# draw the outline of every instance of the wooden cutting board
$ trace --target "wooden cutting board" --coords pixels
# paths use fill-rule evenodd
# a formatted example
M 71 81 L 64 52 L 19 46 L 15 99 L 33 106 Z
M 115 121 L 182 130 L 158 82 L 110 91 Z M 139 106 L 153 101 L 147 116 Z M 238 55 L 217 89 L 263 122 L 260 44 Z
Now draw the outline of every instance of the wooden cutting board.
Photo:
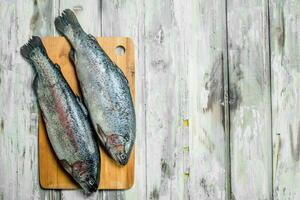
M 61 167 L 58 162 L 48 139 L 43 121 L 40 115 L 39 122 L 39 173 L 41 186 L 46 189 L 76 189 L 78 187 Z M 128 79 L 134 102 L 135 100 L 135 78 L 134 47 L 131 39 L 123 37 L 100 37 L 96 39 L 109 56 L 122 70 Z M 98 189 L 128 189 L 133 185 L 134 179 L 134 171 L 135 149 L 133 149 L 128 165 L 124 166 L 117 165 L 103 150 L 100 146 L 101 160 L 101 182 Z M 78 81 L 77 81 L 74 69 L 69 59 L 70 44 L 62 37 L 47 37 L 43 39 L 44 45 L 51 60 L 60 65 L 63 75 L 75 93 L 80 95 Z M 119 53 L 125 50 L 122 55 Z

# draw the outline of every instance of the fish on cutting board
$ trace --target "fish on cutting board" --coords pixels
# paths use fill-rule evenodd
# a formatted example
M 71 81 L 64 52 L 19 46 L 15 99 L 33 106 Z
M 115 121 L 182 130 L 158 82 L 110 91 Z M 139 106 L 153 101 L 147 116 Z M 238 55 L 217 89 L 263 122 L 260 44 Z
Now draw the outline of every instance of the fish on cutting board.
M 55 19 L 55 25 L 57 30 L 71 43 L 72 49 L 69 56 L 75 65 L 77 75 L 82 92 L 84 101 L 92 120 L 95 129 L 103 146 L 111 157 L 118 163 L 122 165 L 127 164 L 135 140 L 136 128 L 136 121 L 133 103 L 128 82 L 124 74 L 112 60 L 108 56 L 101 47 L 93 36 L 84 32 L 75 15 L 70 9 L 65 9 L 61 15 Z
M 72 91 L 62 74 L 59 66 L 51 61 L 48 56 L 40 38 L 34 35 L 28 43 L 21 47 L 21 54 L 33 67 L 36 74 L 33 84 L 33 86 L 46 128 L 48 137 L 55 153 L 60 163 L 63 167 L 71 176 L 83 189 L 88 194 L 96 191 L 98 187 L 100 178 L 99 163 L 100 158 L 99 149 L 94 137 L 95 135 L 94 130 L 88 116 L 87 111 L 80 99 Z

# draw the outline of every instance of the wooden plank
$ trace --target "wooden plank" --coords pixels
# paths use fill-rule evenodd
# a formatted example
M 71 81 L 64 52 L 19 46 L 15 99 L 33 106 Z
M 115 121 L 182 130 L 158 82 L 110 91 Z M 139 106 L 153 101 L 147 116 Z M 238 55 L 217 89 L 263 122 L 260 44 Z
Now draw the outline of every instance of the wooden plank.
M 178 143 L 173 148 L 179 148 L 178 158 L 183 157 L 182 160 L 176 159 L 176 165 L 183 165 L 183 171 L 179 167 L 174 169 L 174 179 L 179 179 L 178 183 L 173 180 L 170 181 L 176 191 L 170 191 L 171 198 L 202 199 L 225 199 L 226 195 L 226 185 L 228 181 L 226 178 L 227 169 L 226 168 L 226 151 L 227 141 L 223 125 L 224 118 L 223 117 L 223 67 L 226 67 L 226 39 L 224 34 L 225 28 L 225 24 L 219 19 L 225 16 L 225 3 L 217 2 L 194 1 L 188 5 L 184 3 L 174 2 L 174 7 L 171 7 L 174 13 L 176 24 L 175 30 L 171 29 L 171 34 L 167 26 L 163 36 L 168 35 L 167 41 L 174 43 L 176 53 L 172 57 L 174 64 L 170 65 L 175 68 L 175 73 L 176 79 L 179 83 L 173 86 L 169 86 L 170 90 L 180 96 L 178 105 L 171 103 L 172 108 L 179 110 L 180 119 L 179 124 L 180 128 L 175 133 L 181 136 L 176 138 Z M 158 197 L 163 191 L 156 189 L 151 192 L 149 197 Z M 166 48 L 165 51 L 173 50 L 171 45 L 169 50 L 167 45 L 159 48 Z M 178 188 L 180 181 L 184 184 L 184 189 Z M 192 19 L 199 19 L 200 23 L 196 25 Z M 181 193 L 183 189 L 184 193 L 183 196 L 176 196 L 177 193 Z M 152 176 L 157 169 L 151 169 Z M 154 69 L 151 76 L 156 76 Z M 184 180 L 180 180 L 179 176 L 183 176 Z M 176 172 L 179 168 L 181 173 Z M 158 18 L 164 18 L 164 15 Z M 194 55 L 203 55 L 198 57 Z M 152 155 L 153 158 L 158 155 Z M 163 26 L 161 29 L 165 30 Z
M 223 100 L 222 81 L 222 65 L 226 63 L 226 37 L 221 35 L 225 32 L 225 22 L 221 20 L 225 15 L 225 3 L 214 1 L 209 3 L 204 1 L 194 1 L 188 4 L 178 1 L 165 1 L 159 4 L 148 0 L 145 4 L 145 29 L 146 39 L 145 44 L 146 86 L 146 112 L 147 156 L 147 199 L 225 199 L 226 193 L 226 146 L 226 137 L 222 123 L 223 117 L 223 109 L 221 105 Z
M 189 115 L 189 79 L 190 65 L 194 60 L 189 57 L 195 48 L 189 40 L 192 39 L 189 34 L 190 30 L 186 29 L 187 22 L 191 22 L 194 14 L 192 5 L 196 2 L 190 2 L 193 4 L 187 4 L 183 1 L 170 1 L 169 4 L 171 5 L 170 10 L 172 25 L 169 29 L 166 21 L 160 25 L 163 25 L 154 32 L 156 38 L 161 38 L 159 42 L 160 51 L 165 51 L 164 55 L 168 55 L 163 60 L 170 62 L 169 67 L 170 71 L 166 73 L 174 73 L 175 84 L 168 89 L 174 92 L 175 99 L 174 104 L 175 111 L 173 117 L 175 121 L 173 124 L 173 128 L 174 132 L 166 132 L 167 138 L 170 136 L 174 139 L 173 148 L 171 145 L 168 150 L 163 147 L 165 152 L 162 152 L 163 159 L 160 166 L 162 174 L 163 174 L 160 187 L 161 199 L 169 196 L 164 194 L 164 185 L 168 182 L 165 180 L 170 180 L 170 199 L 191 199 L 193 189 L 191 187 L 191 176 L 189 176 L 191 167 L 190 160 L 193 154 L 190 150 L 189 141 L 191 137 L 189 133 L 190 116 Z M 155 188 L 150 187 L 150 198 L 155 196 Z M 168 46 L 173 43 L 170 47 L 171 48 L 170 55 L 167 54 Z M 154 77 L 155 70 L 151 70 L 152 74 L 149 75 Z M 173 102 L 167 98 L 166 97 L 165 102 Z M 152 170 L 148 176 L 151 176 L 155 169 Z M 172 105 L 170 104 L 168 109 L 172 109 Z M 166 37 L 164 36 L 170 32 L 171 34 Z M 154 160 L 154 155 L 149 158 Z M 152 64 L 151 69 L 156 66 Z M 150 91 L 147 95 L 151 95 Z M 165 120 L 173 120 L 167 118 Z M 176 48 L 180 49 L 178 52 Z M 165 156 L 171 156 L 169 158 Z
M 153 1 L 145 1 L 145 14 L 144 18 L 145 40 L 145 59 L 144 63 L 145 67 L 145 77 L 146 81 L 145 85 L 146 121 L 146 163 L 147 177 L 146 181 L 147 187 L 147 199 L 181 199 L 184 194 L 184 187 L 183 180 L 184 176 L 183 169 L 183 146 L 182 133 L 178 131 L 182 128 L 183 115 L 181 117 L 180 107 L 181 95 L 179 87 L 180 83 L 180 77 L 186 75 L 184 66 L 181 57 L 184 47 L 180 42 L 182 38 L 179 33 L 177 21 L 177 12 L 175 12 L 175 1 L 167 0 L 160 3 Z M 182 75 L 178 74 L 183 71 Z
M 300 2 L 296 1 L 284 1 L 272 0 L 270 3 L 270 23 L 271 39 L 272 89 L 273 143 L 273 159 L 274 199 L 300 199 L 300 193 L 298 185 L 300 180 L 299 150 L 300 140 L 300 126 L 299 119 L 300 103 L 299 99 L 300 95 L 300 84 L 299 80 L 300 70 L 299 50 L 300 42 L 300 15 L 299 10 L 300 6 Z
M 72 180 L 68 174 L 61 167 L 50 145 L 42 118 L 40 116 L 39 125 L 39 162 L 40 182 L 42 187 L 46 189 L 74 189 L 78 187 Z M 108 55 L 120 68 L 124 73 L 128 81 L 133 99 L 135 99 L 134 74 L 134 52 L 132 40 L 124 37 L 111 37 L 101 38 L 97 38 L 99 43 Z M 135 150 L 133 150 L 127 166 L 122 166 L 118 165 L 105 153 L 103 148 L 100 149 L 101 157 L 101 179 L 99 189 L 128 189 L 132 187 L 134 179 L 134 164 Z M 74 68 L 69 59 L 70 46 L 65 38 L 61 37 L 47 37 L 42 39 L 48 55 L 51 60 L 59 65 L 65 78 L 76 95 L 80 95 L 78 82 L 77 81 Z M 116 49 L 117 46 L 122 46 L 125 50 L 124 55 L 118 55 Z
M 136 145 L 138 151 L 136 151 L 135 172 L 135 184 L 130 190 L 114 192 L 115 191 L 106 191 L 102 193 L 101 198 L 106 199 L 146 199 L 146 148 L 145 141 L 146 143 L 145 118 L 145 111 L 146 107 L 145 100 L 145 83 L 144 46 L 144 8 L 143 1 L 137 0 L 132 0 L 128 1 L 102 1 L 102 36 L 127 36 L 132 38 L 136 49 L 135 53 L 136 69 L 135 73 L 136 75 L 136 107 L 135 107 L 137 122 Z
M 232 199 L 272 199 L 272 152 L 271 147 L 272 143 L 271 136 L 271 116 L 270 93 L 270 78 L 269 55 L 268 28 L 268 0 L 245 1 L 235 0 L 227 0 L 228 20 L 228 48 L 229 72 L 230 122 L 231 156 L 231 175 Z
M 47 193 L 39 188 L 38 172 L 37 129 L 37 106 L 35 102 L 35 98 L 31 88 L 31 83 L 33 79 L 33 73 L 31 68 L 21 57 L 19 50 L 20 46 L 26 43 L 32 34 L 39 35 L 47 35 L 53 33 L 53 28 L 44 20 L 51 20 L 53 8 L 53 1 L 23 1 L 16 0 L 8 2 L 4 1 L 0 1 L 0 20 L 2 27 L 0 31 L 1 35 L 0 43 L 1 47 L 0 54 L 0 75 L 1 79 L 0 90 L 1 97 L 5 97 L 0 100 L 1 125 L 0 136 L 0 155 L 1 159 L 0 166 L 0 175 L 1 179 L 0 188 L 0 199 L 34 199 L 43 198 L 47 196 L 55 197 L 57 193 L 51 191 Z
M 190 199 L 229 199 L 230 180 L 229 173 L 229 138 L 228 131 L 225 131 L 228 125 L 228 116 L 224 113 L 228 104 L 224 98 L 227 88 L 223 86 L 227 81 L 227 58 L 226 35 L 226 22 L 225 1 L 209 1 L 201 0 L 199 1 L 194 1 L 190 7 L 183 9 L 178 8 L 179 16 L 190 16 L 187 18 L 182 18 L 182 29 L 186 29 L 183 39 L 185 42 L 185 53 L 180 56 L 184 58 L 183 63 L 189 67 L 188 85 L 189 103 L 189 147 L 190 152 L 189 163 L 190 169 L 189 176 L 190 180 L 189 189 L 189 195 Z M 197 19 L 197 23 L 191 19 Z M 187 29 L 185 27 L 192 27 Z

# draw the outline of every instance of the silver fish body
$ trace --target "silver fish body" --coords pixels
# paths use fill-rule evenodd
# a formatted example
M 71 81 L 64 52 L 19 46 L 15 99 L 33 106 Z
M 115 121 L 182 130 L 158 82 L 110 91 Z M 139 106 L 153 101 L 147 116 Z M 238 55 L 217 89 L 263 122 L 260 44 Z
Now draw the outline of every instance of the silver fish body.
M 84 190 L 87 194 L 97 190 L 99 182 L 99 162 L 100 156 L 98 146 L 94 138 L 94 130 L 90 122 L 84 107 L 77 96 L 73 92 L 64 78 L 60 70 L 58 65 L 53 64 L 47 55 L 43 45 L 39 37 L 34 36 L 29 43 L 21 48 L 21 54 L 29 61 L 36 71 L 36 76 L 34 80 L 33 87 L 36 94 L 46 128 L 48 137 L 58 159 L 63 167 Z
M 86 105 L 92 121 L 102 144 L 104 145 L 106 150 L 113 159 L 121 165 L 125 165 L 128 161 L 135 140 L 136 126 L 134 107 L 127 79 L 123 73 L 111 60 L 98 43 L 94 37 L 84 32 L 77 20 L 72 10 L 66 9 L 63 14 L 55 19 L 55 25 L 57 30 L 66 37 L 71 44 L 73 49 L 70 54 L 71 60 L 74 62 L 81 89 L 83 94 L 84 101 Z

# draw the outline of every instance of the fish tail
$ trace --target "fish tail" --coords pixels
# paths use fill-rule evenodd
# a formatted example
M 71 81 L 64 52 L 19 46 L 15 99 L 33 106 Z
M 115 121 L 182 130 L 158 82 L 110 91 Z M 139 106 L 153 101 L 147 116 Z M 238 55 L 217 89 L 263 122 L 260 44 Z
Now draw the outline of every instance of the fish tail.
M 39 36 L 33 36 L 27 43 L 20 48 L 20 52 L 23 57 L 28 60 L 30 60 L 32 55 L 34 54 L 34 50 L 37 49 L 43 54 L 46 55 L 46 51 L 42 42 Z
M 60 16 L 56 17 L 55 20 L 55 26 L 58 32 L 67 37 L 72 43 L 72 39 L 76 36 L 76 34 L 83 32 L 83 30 L 80 25 L 75 15 L 72 10 L 69 9 L 65 9 Z

